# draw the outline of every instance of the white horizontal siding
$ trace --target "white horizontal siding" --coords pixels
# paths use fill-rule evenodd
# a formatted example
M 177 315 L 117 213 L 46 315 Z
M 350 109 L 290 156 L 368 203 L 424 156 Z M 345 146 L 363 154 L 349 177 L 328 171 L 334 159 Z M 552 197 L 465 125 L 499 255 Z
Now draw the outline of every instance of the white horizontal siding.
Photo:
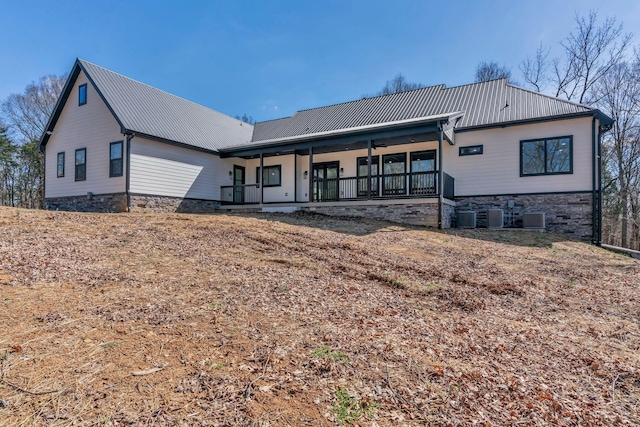
M 263 203 L 280 202 L 293 202 L 295 199 L 295 160 L 294 155 L 280 155 L 282 156 L 265 157 L 263 160 L 263 166 L 270 166 L 281 165 L 281 186 L 267 187 L 263 189 Z M 260 164 L 259 159 L 252 159 L 247 161 L 246 180 L 246 184 L 253 184 L 257 182 L 256 175 L 256 169 Z
M 85 75 L 81 71 L 51 135 L 46 146 L 45 159 L 45 197 L 49 198 L 86 195 L 87 191 L 96 194 L 121 193 L 125 191 L 125 176 L 109 178 L 109 158 L 110 142 L 124 141 L 124 137 L 120 132 L 120 126 Z M 86 148 L 86 181 L 75 181 L 75 149 Z M 57 155 L 60 151 L 65 153 L 65 176 L 57 178 Z M 78 87 L 83 84 L 87 84 L 87 104 L 78 106 Z
M 581 119 L 564 120 L 460 133 L 456 134 L 456 146 L 452 147 L 445 143 L 444 158 L 444 171 L 455 178 L 455 196 L 511 194 L 554 192 L 591 191 L 592 157 L 591 118 L 579 118 Z M 532 139 L 556 137 L 559 136 L 573 136 L 573 173 L 569 174 L 520 177 L 520 141 Z M 459 156 L 458 151 L 460 146 L 483 145 L 483 155 Z
M 234 164 L 244 165 L 244 159 L 222 159 L 216 155 L 141 138 L 135 136 L 131 141 L 131 164 L 130 193 L 211 200 L 220 200 L 220 186 L 233 184 L 229 174 Z

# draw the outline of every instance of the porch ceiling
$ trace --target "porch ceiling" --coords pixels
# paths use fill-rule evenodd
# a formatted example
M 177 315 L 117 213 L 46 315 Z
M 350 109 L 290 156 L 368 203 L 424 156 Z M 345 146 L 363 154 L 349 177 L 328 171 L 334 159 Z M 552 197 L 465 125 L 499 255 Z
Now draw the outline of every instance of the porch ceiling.
M 439 133 L 438 122 L 431 122 L 414 126 L 365 132 L 355 134 L 316 138 L 302 141 L 273 144 L 243 148 L 237 147 L 219 152 L 222 157 L 231 157 L 254 158 L 260 155 L 267 156 L 291 154 L 309 155 L 309 148 L 313 148 L 313 153 L 318 154 L 363 149 L 367 148 L 368 140 L 372 140 L 373 147 L 380 147 L 407 144 L 414 142 L 437 141 Z M 448 139 L 446 133 L 444 139 Z

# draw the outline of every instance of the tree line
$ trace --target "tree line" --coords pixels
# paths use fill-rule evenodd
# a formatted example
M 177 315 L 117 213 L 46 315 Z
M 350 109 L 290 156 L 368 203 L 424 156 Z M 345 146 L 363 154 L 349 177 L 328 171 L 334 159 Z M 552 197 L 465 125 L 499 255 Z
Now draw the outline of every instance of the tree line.
M 560 55 L 551 58 L 551 46 L 540 45 L 534 54 L 522 61 L 518 67 L 526 87 L 539 92 L 545 92 L 557 97 L 598 108 L 614 120 L 613 128 L 603 136 L 603 225 L 603 243 L 640 250 L 640 49 L 632 46 L 633 34 L 624 32 L 623 25 L 614 18 L 607 18 L 599 24 L 597 13 L 592 12 L 585 16 L 576 15 L 575 28 L 560 44 Z M 511 69 L 496 62 L 482 61 L 476 69 L 476 82 L 511 76 Z
M 614 119 L 614 126 L 603 136 L 603 242 L 640 250 L 640 48 L 633 48 L 633 35 L 624 32 L 623 25 L 614 18 L 607 18 L 600 22 L 597 13 L 592 12 L 585 16 L 576 14 L 574 30 L 558 44 L 559 55 L 551 56 L 552 47 L 541 44 L 537 50 L 518 64 L 518 71 L 523 83 L 514 82 L 511 68 L 493 61 L 483 61 L 478 64 L 475 75 L 476 81 L 486 81 L 499 78 L 510 78 L 512 83 L 574 102 L 596 107 Z M 39 208 L 43 206 L 44 167 L 42 154 L 37 150 L 37 145 L 67 77 L 51 75 L 29 84 L 23 94 L 10 94 L 0 105 L 0 205 Z M 382 95 L 420 88 L 425 85 L 408 81 L 401 73 L 386 83 L 376 95 Z M 252 123 L 254 118 L 245 114 L 238 119 Z

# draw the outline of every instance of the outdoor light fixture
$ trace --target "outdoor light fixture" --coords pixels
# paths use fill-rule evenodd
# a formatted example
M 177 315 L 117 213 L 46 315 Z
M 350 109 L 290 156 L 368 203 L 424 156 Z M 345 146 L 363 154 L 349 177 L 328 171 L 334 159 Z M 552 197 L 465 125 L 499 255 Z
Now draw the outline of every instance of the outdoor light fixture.
M 344 168 L 340 168 L 340 175 L 342 176 L 344 173 Z
M 308 177 L 308 171 L 304 171 L 303 175 L 303 179 L 307 179 Z
M 233 173 L 232 171 L 229 171 L 229 176 L 232 177 Z

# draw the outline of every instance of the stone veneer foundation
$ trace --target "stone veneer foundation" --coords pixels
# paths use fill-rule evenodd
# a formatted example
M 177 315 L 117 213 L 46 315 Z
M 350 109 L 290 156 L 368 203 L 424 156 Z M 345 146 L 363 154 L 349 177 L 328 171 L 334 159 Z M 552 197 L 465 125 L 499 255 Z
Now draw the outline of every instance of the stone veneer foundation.
M 219 208 L 220 204 L 216 201 L 159 196 L 135 195 L 131 194 L 130 199 L 132 212 L 172 212 L 195 213 L 213 213 Z M 117 194 L 93 195 L 92 197 L 84 196 L 52 198 L 45 199 L 45 205 L 47 209 L 54 210 L 88 212 L 127 212 L 127 197 L 125 193 L 119 193 Z
M 125 192 L 114 194 L 94 195 L 90 197 L 86 196 L 64 197 L 45 199 L 45 208 L 52 210 L 90 212 L 127 212 L 127 200 Z
M 137 195 L 132 194 L 130 197 L 131 208 L 131 212 L 170 212 L 193 213 L 211 213 L 216 212 L 220 205 L 217 201 L 197 199 L 192 199 L 172 197 L 163 196 Z
M 580 240 L 589 241 L 592 237 L 592 192 L 587 192 L 574 193 L 537 194 L 519 195 L 476 196 L 462 197 L 456 197 L 457 211 L 475 211 L 477 215 L 477 226 L 486 227 L 487 209 L 504 209 L 505 219 L 509 217 L 508 200 L 514 200 L 513 217 L 513 227 L 522 227 L 522 221 L 523 213 L 534 212 L 545 212 L 546 230 L 554 232 L 568 234 Z
M 420 203 L 413 203 L 409 202 L 399 203 L 387 203 L 359 205 L 344 204 L 336 205 L 326 205 L 307 207 L 303 207 L 303 210 L 330 216 L 353 217 L 363 217 L 389 221 L 398 223 L 436 227 L 438 226 L 438 203 L 436 198 L 431 201 Z M 452 224 L 452 219 L 455 213 L 455 206 L 447 202 L 443 203 L 443 228 L 450 228 Z

